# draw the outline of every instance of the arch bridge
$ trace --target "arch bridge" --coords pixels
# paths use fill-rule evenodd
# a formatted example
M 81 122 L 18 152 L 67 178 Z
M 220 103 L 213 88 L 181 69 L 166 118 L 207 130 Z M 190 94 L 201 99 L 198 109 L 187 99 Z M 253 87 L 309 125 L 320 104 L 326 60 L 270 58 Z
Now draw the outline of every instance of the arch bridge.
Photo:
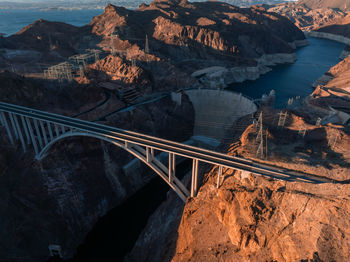
M 25 153 L 32 147 L 35 152 L 35 158 L 39 161 L 45 157 L 52 145 L 61 140 L 69 137 L 80 136 L 92 137 L 109 142 L 124 149 L 146 164 L 170 186 L 184 202 L 189 197 L 195 197 L 198 189 L 198 167 L 200 162 L 212 164 L 218 166 L 218 178 L 220 178 L 224 168 L 250 172 L 256 174 L 289 181 L 299 181 L 315 183 L 328 182 L 324 179 L 268 166 L 256 164 L 252 161 L 192 146 L 114 127 L 33 109 L 8 103 L 0 102 L 0 123 L 6 130 L 10 142 L 13 146 L 19 141 Z M 177 155 L 192 160 L 192 172 L 190 189 L 188 189 L 182 181 L 176 177 L 176 160 Z M 168 163 L 164 164 L 155 157 L 155 151 L 168 153 Z

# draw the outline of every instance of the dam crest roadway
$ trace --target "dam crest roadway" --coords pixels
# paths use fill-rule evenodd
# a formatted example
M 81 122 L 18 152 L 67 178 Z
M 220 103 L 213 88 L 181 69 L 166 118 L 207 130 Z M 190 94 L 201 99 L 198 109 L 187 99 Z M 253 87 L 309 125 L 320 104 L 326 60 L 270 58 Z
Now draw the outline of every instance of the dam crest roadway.
M 39 161 L 43 159 L 49 151 L 52 145 L 63 139 L 76 136 L 84 136 L 106 141 L 122 148 L 134 156 L 147 165 L 171 187 L 184 202 L 189 197 L 195 197 L 197 193 L 199 184 L 198 168 L 200 163 L 205 163 L 218 166 L 218 177 L 222 176 L 223 168 L 236 170 L 281 180 L 314 183 L 324 183 L 337 182 L 333 180 L 303 173 L 299 173 L 289 170 L 260 164 L 250 160 L 192 146 L 143 134 L 105 125 L 46 112 L 12 104 L 0 102 L 0 123 L 6 130 L 10 144 L 15 145 L 19 141 L 25 153 L 31 144 L 34 149 L 35 153 L 35 158 Z M 189 190 L 181 180 L 176 177 L 176 156 L 186 158 L 192 160 L 192 166 L 191 185 Z M 157 152 L 168 154 L 168 163 L 165 164 L 158 160 L 155 154 Z

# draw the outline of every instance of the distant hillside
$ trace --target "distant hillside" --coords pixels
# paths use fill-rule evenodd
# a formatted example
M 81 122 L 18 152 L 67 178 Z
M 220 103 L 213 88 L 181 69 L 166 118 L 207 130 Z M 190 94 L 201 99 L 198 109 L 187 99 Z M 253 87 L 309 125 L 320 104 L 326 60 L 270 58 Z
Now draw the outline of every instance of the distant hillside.
M 222 2 L 226 2 L 233 5 L 243 7 L 260 4 L 267 4 L 272 5 L 281 3 L 286 2 L 293 2 L 296 0 L 221 0 Z
M 48 8 L 71 9 L 101 9 L 108 3 L 133 9 L 136 8 L 143 3 L 149 4 L 152 0 L 112 0 L 108 1 L 102 0 L 88 0 L 84 1 L 72 0 L 73 1 L 65 0 L 31 0 L 25 1 L 21 0 L 9 1 L 0 1 L 0 9 L 19 9 L 26 8 L 43 9 Z M 260 4 L 271 4 L 269 5 L 277 4 L 285 2 L 291 2 L 296 0 L 221 0 L 221 2 L 225 2 L 236 6 L 243 7 Z M 208 0 L 193 0 L 189 2 L 204 2 Z
M 298 3 L 298 5 L 304 5 L 312 9 L 327 8 L 336 8 L 342 10 L 350 10 L 350 0 L 300 0 Z

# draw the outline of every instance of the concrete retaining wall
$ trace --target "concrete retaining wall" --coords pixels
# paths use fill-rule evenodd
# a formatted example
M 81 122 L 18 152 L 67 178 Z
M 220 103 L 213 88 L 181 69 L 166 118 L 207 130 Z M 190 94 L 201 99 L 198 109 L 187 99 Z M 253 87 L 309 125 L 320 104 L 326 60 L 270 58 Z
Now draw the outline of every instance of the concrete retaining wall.
M 241 117 L 257 111 L 257 107 L 254 102 L 240 94 L 223 90 L 201 89 L 196 89 L 192 90 L 186 90 L 185 92 L 188 96 L 194 107 L 195 113 L 195 119 L 194 136 L 203 136 L 213 138 L 219 141 L 223 139 L 227 130 L 232 126 L 234 121 Z

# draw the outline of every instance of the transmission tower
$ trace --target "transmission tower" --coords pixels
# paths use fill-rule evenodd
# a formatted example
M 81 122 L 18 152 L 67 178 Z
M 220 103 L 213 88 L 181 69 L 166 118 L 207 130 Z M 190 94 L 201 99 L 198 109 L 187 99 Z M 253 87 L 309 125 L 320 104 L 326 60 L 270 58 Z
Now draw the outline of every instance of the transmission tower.
M 282 110 L 279 114 L 279 116 L 278 127 L 279 127 L 283 128 L 285 124 L 288 114 L 288 112 L 284 112 L 283 114 Z
M 111 44 L 110 42 L 111 48 L 111 54 L 114 55 L 115 55 L 114 39 L 114 37 L 116 35 L 112 34 L 111 34 Z
M 132 66 L 132 67 L 136 67 L 136 61 L 137 60 L 133 59 L 131 60 Z
M 257 141 L 261 141 L 259 140 L 260 138 L 260 132 L 262 132 L 262 128 L 263 128 L 262 124 L 262 120 L 263 116 L 262 112 L 260 112 L 257 124 L 256 125 L 258 129 L 258 133 L 256 139 Z
M 299 128 L 298 135 L 303 137 L 304 138 L 306 134 L 307 130 L 308 129 L 304 126 L 300 126 Z
M 261 111 L 258 121 L 258 132 L 256 140 L 259 144 L 256 154 L 257 157 L 262 158 L 263 158 L 264 154 L 264 147 L 263 130 L 263 121 L 262 123 L 263 117 L 262 113 Z
M 84 69 L 83 65 L 79 65 L 79 74 L 82 79 L 84 76 Z
M 316 122 L 316 126 L 320 126 L 322 121 L 322 118 L 318 117 L 317 121 Z
M 150 49 L 149 48 L 149 43 L 148 36 L 146 33 L 145 46 L 145 53 L 148 54 L 149 54 Z
M 334 132 L 329 140 L 328 144 L 331 149 L 334 150 L 335 147 L 337 143 L 339 136 L 339 134 Z

